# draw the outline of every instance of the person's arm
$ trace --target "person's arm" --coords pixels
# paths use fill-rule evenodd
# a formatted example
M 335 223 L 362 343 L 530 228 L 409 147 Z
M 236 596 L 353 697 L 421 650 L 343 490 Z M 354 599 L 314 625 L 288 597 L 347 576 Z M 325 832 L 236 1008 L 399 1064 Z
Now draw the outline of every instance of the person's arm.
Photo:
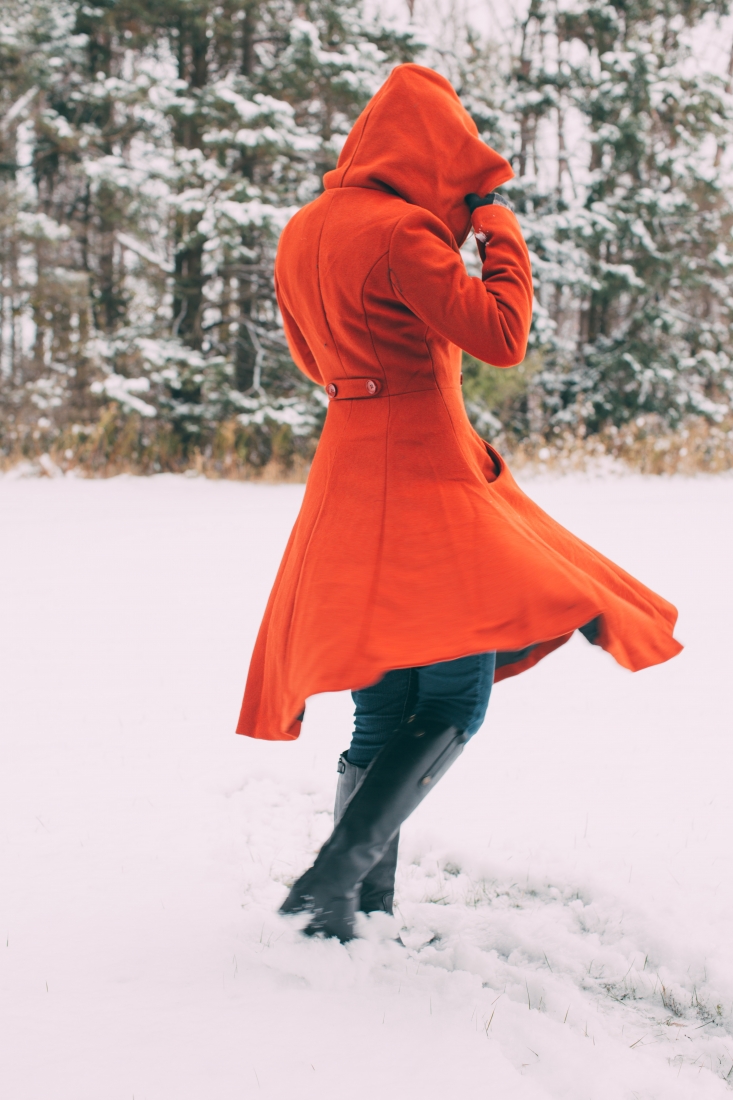
M 421 208 L 415 208 L 403 217 L 395 228 L 390 247 L 390 271 L 393 287 L 406 306 L 430 327 L 478 359 L 498 367 L 509 367 L 519 364 L 525 356 L 531 319 L 533 294 L 530 260 L 516 217 L 507 207 L 494 204 L 478 207 L 471 216 L 482 260 L 481 279 L 468 275 L 452 235 L 439 219 Z
M 323 379 L 315 359 L 305 338 L 293 316 L 287 307 L 280 289 L 276 275 L 275 280 L 275 287 L 277 299 L 283 321 L 283 325 L 289 348 L 294 361 L 300 370 L 316 384 L 323 385 Z

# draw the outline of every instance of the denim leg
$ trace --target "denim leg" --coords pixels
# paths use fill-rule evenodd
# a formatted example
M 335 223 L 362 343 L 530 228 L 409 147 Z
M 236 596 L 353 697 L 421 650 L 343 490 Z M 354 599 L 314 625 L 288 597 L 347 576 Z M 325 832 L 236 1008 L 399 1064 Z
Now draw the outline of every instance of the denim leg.
M 490 652 L 412 669 L 391 670 L 375 685 L 352 693 L 355 705 L 355 727 L 347 757 L 349 762 L 359 767 L 366 767 L 409 714 L 420 712 L 463 730 L 469 737 L 476 733 L 485 718 L 494 678 L 496 653 Z
M 414 669 L 400 669 L 388 672 L 378 683 L 367 688 L 352 692 L 355 708 L 354 730 L 347 756 L 348 762 L 358 767 L 367 767 L 385 743 L 396 731 L 409 713 L 416 693 L 417 677 Z
M 418 679 L 416 709 L 422 714 L 428 714 L 462 730 L 470 737 L 478 731 L 485 717 L 493 684 L 495 668 L 495 652 L 487 652 L 450 661 L 437 663 L 416 669 Z

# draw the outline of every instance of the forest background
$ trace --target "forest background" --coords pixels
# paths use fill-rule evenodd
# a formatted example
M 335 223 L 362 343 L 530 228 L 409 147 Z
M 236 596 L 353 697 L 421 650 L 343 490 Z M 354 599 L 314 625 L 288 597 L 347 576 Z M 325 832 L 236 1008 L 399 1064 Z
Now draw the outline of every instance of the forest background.
M 523 365 L 507 373 L 464 357 L 464 397 L 476 429 L 520 461 L 573 466 L 607 454 L 647 472 L 718 470 L 733 467 L 733 174 L 733 57 L 727 0 L 532 0 L 522 9 L 481 7 L 482 19 L 450 3 L 393 0 L 387 11 L 341 0 L 4 0 L 0 21 L 0 463 L 101 474 L 190 470 L 216 476 L 303 477 L 325 416 L 325 395 L 300 375 L 289 357 L 274 297 L 272 274 L 278 236 L 292 213 L 317 195 L 357 115 L 397 62 L 414 61 L 440 70 L 452 81 L 484 139 L 511 160 L 516 178 L 502 190 L 513 201 L 531 251 L 537 295 L 530 349 Z M 470 271 L 476 271 L 473 242 L 463 251 Z M 711 40 L 725 61 L 710 65 Z

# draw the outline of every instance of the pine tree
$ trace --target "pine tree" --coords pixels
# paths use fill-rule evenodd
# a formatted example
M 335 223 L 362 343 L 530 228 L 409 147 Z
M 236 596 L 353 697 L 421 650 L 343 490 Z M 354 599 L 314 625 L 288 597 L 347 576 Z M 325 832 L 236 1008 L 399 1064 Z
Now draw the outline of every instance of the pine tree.
M 196 453 L 213 461 L 227 453 L 255 466 L 309 448 L 323 414 L 323 401 L 291 363 L 274 300 L 272 270 L 279 233 L 291 214 L 320 191 L 322 173 L 333 166 L 353 120 L 396 62 L 411 58 L 416 48 L 409 36 L 366 21 L 355 6 L 342 0 L 298 5 L 287 2 L 160 0 L 150 3 L 110 0 L 105 4 L 33 5 L 33 33 L 24 22 L 24 57 L 37 76 L 38 93 L 28 122 L 34 181 L 24 201 L 38 239 L 28 300 L 33 302 L 34 350 L 28 348 L 12 393 L 19 406 L 25 397 L 26 443 L 37 433 L 37 411 L 43 408 L 41 431 L 64 442 L 77 420 L 74 448 L 104 463 L 118 454 L 150 468 L 184 465 Z
M 530 354 L 517 370 L 505 374 L 466 358 L 464 395 L 477 428 L 508 443 L 615 431 L 649 418 L 673 431 L 688 418 L 714 422 L 730 417 L 733 391 L 730 337 L 733 268 L 729 245 L 733 216 L 726 145 L 733 126 L 729 88 L 704 72 L 691 55 L 691 31 L 717 14 L 725 0 L 626 0 L 580 7 L 567 0 L 532 0 L 510 44 L 490 42 L 451 16 L 423 47 L 413 32 L 366 20 L 358 4 L 328 0 L 145 0 L 6 0 L 0 25 L 0 449 L 6 455 L 51 449 L 95 468 L 177 469 L 193 463 L 222 471 L 309 458 L 324 415 L 323 397 L 291 363 L 274 299 L 272 271 L 279 234 L 293 211 L 316 195 L 357 114 L 396 62 L 415 59 L 441 69 L 454 83 L 484 138 L 512 161 L 517 178 L 503 189 L 513 199 L 532 255 L 537 295 Z M 476 263 L 471 241 L 464 252 L 469 269 Z
M 650 412 L 670 428 L 691 414 L 720 419 L 730 414 L 733 401 L 733 370 L 730 356 L 731 260 L 728 244 L 733 218 L 729 185 L 718 161 L 732 124 L 728 97 L 722 82 L 691 63 L 690 29 L 722 10 L 718 3 L 605 3 L 583 8 L 534 0 L 518 30 L 512 67 L 496 65 L 496 56 L 467 37 L 461 74 L 463 96 L 485 137 L 511 158 L 517 177 L 505 190 L 513 197 L 533 257 L 537 298 L 532 343 L 537 352 L 525 366 L 526 386 L 508 387 L 504 408 L 496 408 L 505 427 L 522 437 L 616 429 Z M 497 401 L 496 388 L 485 385 L 484 399 Z

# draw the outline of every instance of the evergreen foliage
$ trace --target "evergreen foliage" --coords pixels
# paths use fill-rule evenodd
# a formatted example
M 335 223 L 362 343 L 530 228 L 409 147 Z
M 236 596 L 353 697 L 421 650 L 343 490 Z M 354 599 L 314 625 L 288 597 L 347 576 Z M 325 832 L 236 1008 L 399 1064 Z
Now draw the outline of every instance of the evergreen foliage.
M 100 466 L 123 455 L 145 468 L 169 468 L 199 455 L 230 457 L 256 467 L 309 450 L 323 416 L 324 397 L 292 367 L 275 304 L 272 274 L 278 235 L 293 211 L 319 193 L 323 173 L 334 166 L 351 124 L 395 63 L 411 59 L 416 49 L 409 35 L 367 22 L 344 0 L 295 4 L 285 0 L 232 0 L 223 4 L 202 0 L 106 0 L 101 4 L 16 0 L 2 38 L 6 148 L 5 217 L 3 240 L 3 444 L 6 450 L 57 440 Z
M 508 80 L 491 79 L 497 68 L 491 53 L 477 49 L 467 52 L 459 75 L 462 93 L 487 140 L 493 141 L 512 161 L 517 177 L 505 190 L 513 197 L 533 256 L 537 301 L 532 345 L 543 353 L 542 369 L 528 370 L 523 397 L 510 402 L 502 425 L 521 438 L 599 432 L 652 414 L 669 429 L 693 414 L 720 421 L 730 415 L 733 392 L 730 328 L 733 303 L 732 209 L 730 187 L 721 163 L 731 126 L 730 89 L 702 69 L 692 54 L 690 30 L 724 11 L 718 0 L 648 0 L 563 6 L 543 0 L 533 0 L 519 31 L 513 70 Z
M 325 400 L 291 363 L 274 300 L 272 270 L 279 232 L 295 209 L 317 195 L 357 114 L 396 63 L 410 59 L 433 65 L 450 77 L 485 138 L 511 160 L 517 177 L 504 189 L 514 201 L 533 256 L 537 301 L 531 352 L 521 369 L 505 374 L 467 358 L 464 367 L 466 404 L 479 430 L 510 443 L 629 432 L 652 420 L 665 432 L 681 431 L 691 418 L 725 425 L 733 402 L 731 195 L 726 149 L 733 128 L 730 87 L 705 72 L 692 55 L 692 32 L 723 14 L 724 0 L 619 0 L 580 5 L 568 0 L 532 0 L 511 49 L 501 49 L 456 22 L 425 46 L 411 28 L 365 17 L 360 6 L 344 0 L 94 0 L 6 0 L 0 20 L 0 451 L 8 457 L 49 451 L 92 468 L 176 469 L 195 463 L 220 471 L 307 462 L 321 425 Z

